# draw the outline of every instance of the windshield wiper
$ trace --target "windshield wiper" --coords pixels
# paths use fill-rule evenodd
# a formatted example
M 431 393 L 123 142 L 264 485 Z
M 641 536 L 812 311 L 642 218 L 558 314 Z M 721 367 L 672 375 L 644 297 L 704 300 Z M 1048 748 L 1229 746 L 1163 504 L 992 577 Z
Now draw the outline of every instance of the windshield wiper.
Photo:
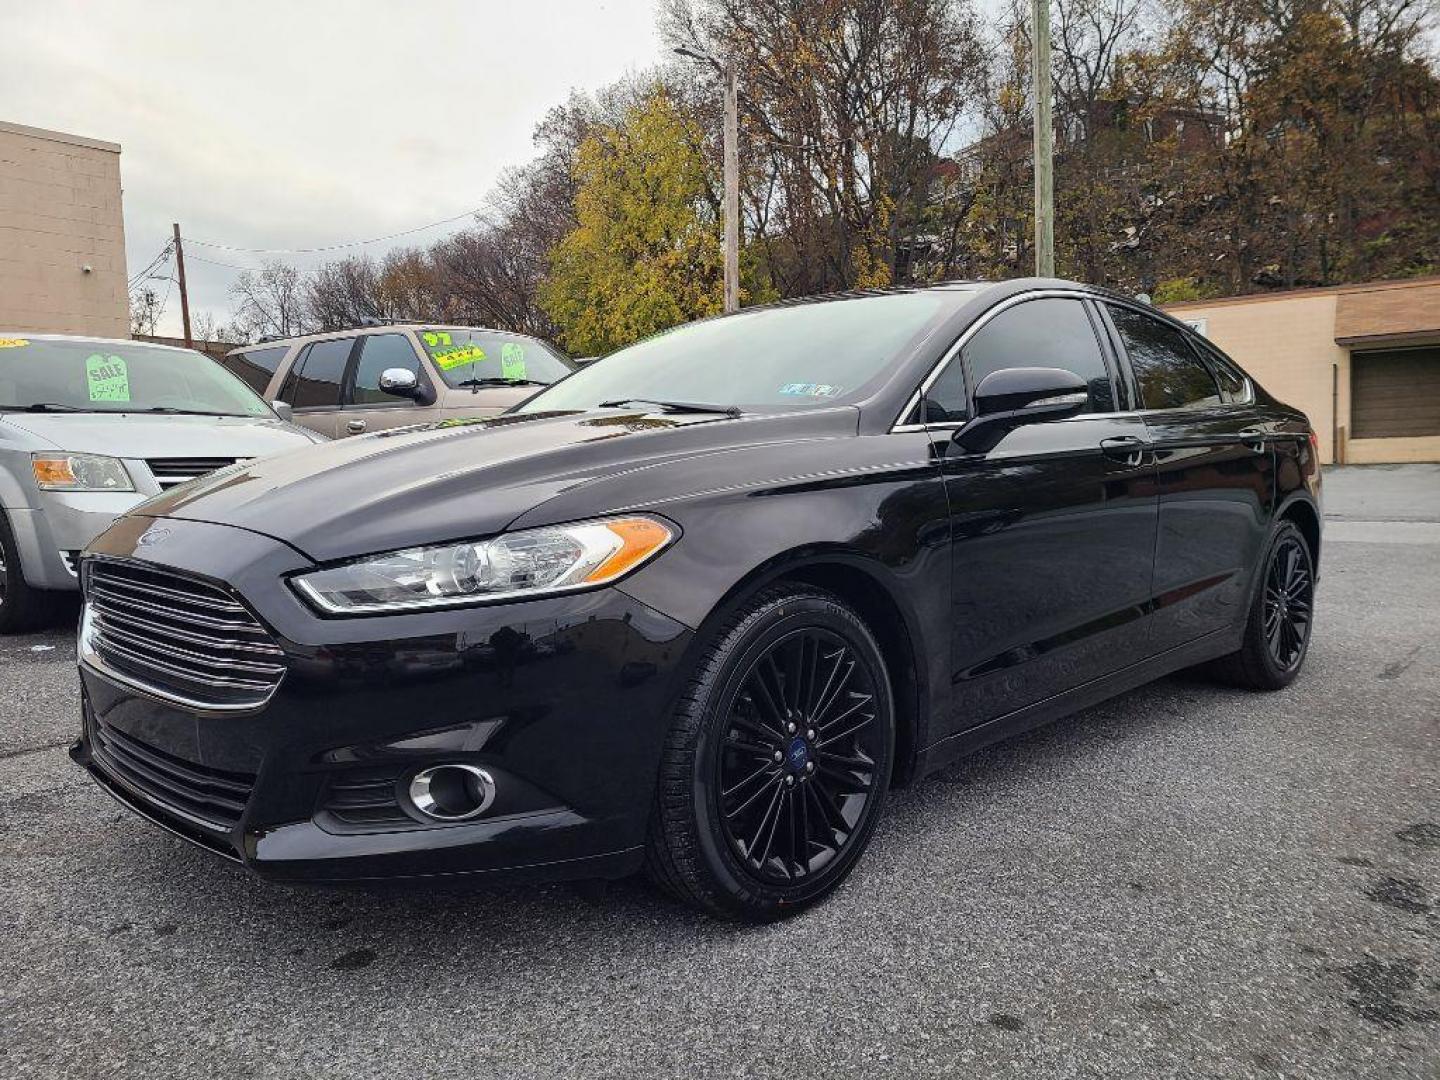
M 15 407 L 16 411 L 35 412 L 96 412 L 101 410 L 89 409 L 63 403 L 51 402 L 38 402 L 27 405 Z
M 525 385 L 546 386 L 550 383 L 526 378 L 486 377 L 475 379 L 467 379 L 456 384 L 459 387 L 508 386 L 518 386 Z
M 238 414 L 201 410 L 197 410 L 166 406 L 155 406 L 142 409 L 120 410 L 115 411 L 154 413 L 173 415 L 188 415 L 226 417 L 240 416 L 245 414 Z
M 632 404 L 645 404 L 656 405 L 667 411 L 717 414 L 738 417 L 743 413 L 737 406 L 652 399 L 637 397 L 600 402 L 600 408 L 622 407 Z

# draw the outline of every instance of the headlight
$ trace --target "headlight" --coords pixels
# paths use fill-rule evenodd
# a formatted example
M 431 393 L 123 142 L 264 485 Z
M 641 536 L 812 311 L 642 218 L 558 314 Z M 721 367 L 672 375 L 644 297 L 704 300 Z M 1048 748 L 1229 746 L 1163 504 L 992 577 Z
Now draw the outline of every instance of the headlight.
M 487 601 L 534 597 L 582 589 L 612 582 L 661 551 L 677 534 L 672 527 L 649 517 L 626 517 L 506 533 L 489 540 L 407 549 L 293 577 L 295 588 L 324 613 L 357 614 L 456 606 Z
M 102 455 L 37 453 L 32 455 L 32 468 L 35 481 L 40 489 L 55 491 L 134 491 L 134 485 L 122 462 L 116 458 Z

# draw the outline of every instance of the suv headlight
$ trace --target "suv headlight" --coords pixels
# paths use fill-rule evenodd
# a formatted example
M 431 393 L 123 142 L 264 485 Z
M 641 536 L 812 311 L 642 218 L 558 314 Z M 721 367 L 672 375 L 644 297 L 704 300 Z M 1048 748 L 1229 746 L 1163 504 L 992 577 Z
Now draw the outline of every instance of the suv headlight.
M 90 454 L 32 453 L 32 471 L 37 485 L 41 490 L 58 491 L 135 491 L 133 483 L 120 458 Z
M 524 599 L 584 589 L 612 582 L 662 551 L 678 534 L 672 526 L 650 517 L 624 517 L 505 533 L 488 540 L 404 549 L 292 577 L 293 586 L 322 612 L 332 614 L 364 614 L 459 606 L 497 600 Z

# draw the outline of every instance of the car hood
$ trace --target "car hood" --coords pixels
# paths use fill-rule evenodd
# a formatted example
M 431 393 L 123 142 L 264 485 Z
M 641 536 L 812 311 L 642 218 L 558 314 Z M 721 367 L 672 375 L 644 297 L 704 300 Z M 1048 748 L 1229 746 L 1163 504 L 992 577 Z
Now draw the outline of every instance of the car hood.
M 442 392 L 441 407 L 452 413 L 463 412 L 470 409 L 484 410 L 509 408 L 522 402 L 545 388 L 538 386 L 511 387 L 507 386 L 495 386 L 476 388 L 448 388 Z
M 52 414 L 7 412 L 0 416 L 0 421 L 53 445 L 55 449 L 78 453 L 95 453 L 124 458 L 190 457 L 195 458 L 258 457 L 313 444 L 315 439 L 295 426 L 274 418 L 148 415 L 119 413 L 103 416 L 91 413 L 56 413 Z
M 406 547 L 488 535 L 502 530 L 518 516 L 565 491 L 636 468 L 757 445 L 856 432 L 857 412 L 849 407 L 783 415 L 763 414 L 734 418 L 703 414 L 656 415 L 620 409 L 584 413 L 516 415 L 451 421 L 385 431 L 268 458 L 191 483 L 146 504 L 141 513 L 230 525 L 280 539 L 315 561 L 330 561 Z

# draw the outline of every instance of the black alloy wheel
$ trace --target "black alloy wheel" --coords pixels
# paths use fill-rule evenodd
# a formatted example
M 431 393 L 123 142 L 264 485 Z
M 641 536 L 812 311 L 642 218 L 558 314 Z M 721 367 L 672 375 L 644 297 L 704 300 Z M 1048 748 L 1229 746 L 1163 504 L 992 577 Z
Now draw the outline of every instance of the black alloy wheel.
M 1308 554 L 1301 539 L 1287 534 L 1272 550 L 1263 593 L 1265 635 L 1271 658 L 1280 670 L 1287 671 L 1298 666 L 1303 659 L 1308 641 L 1313 614 L 1314 583 Z
M 1304 535 L 1292 521 L 1283 521 L 1273 535 L 1263 561 L 1247 619 L 1241 649 L 1215 662 L 1213 669 L 1226 681 L 1250 689 L 1277 690 L 1292 682 L 1303 666 L 1313 631 L 1316 578 L 1313 555 Z
M 721 822 L 725 837 L 751 874 L 766 883 L 786 885 L 822 870 L 838 856 L 865 816 L 865 807 L 873 795 L 884 736 L 877 709 L 877 692 L 871 675 L 842 636 L 822 627 L 811 625 L 770 644 L 752 660 L 729 704 L 727 732 L 717 763 Z
M 779 585 L 763 591 L 725 620 L 704 648 L 679 703 L 662 761 L 647 856 L 647 871 L 656 882 L 678 898 L 714 913 L 757 922 L 783 917 L 821 900 L 845 879 L 867 846 L 888 790 L 894 750 L 894 705 L 884 660 L 872 634 L 860 617 L 837 597 L 805 585 Z

